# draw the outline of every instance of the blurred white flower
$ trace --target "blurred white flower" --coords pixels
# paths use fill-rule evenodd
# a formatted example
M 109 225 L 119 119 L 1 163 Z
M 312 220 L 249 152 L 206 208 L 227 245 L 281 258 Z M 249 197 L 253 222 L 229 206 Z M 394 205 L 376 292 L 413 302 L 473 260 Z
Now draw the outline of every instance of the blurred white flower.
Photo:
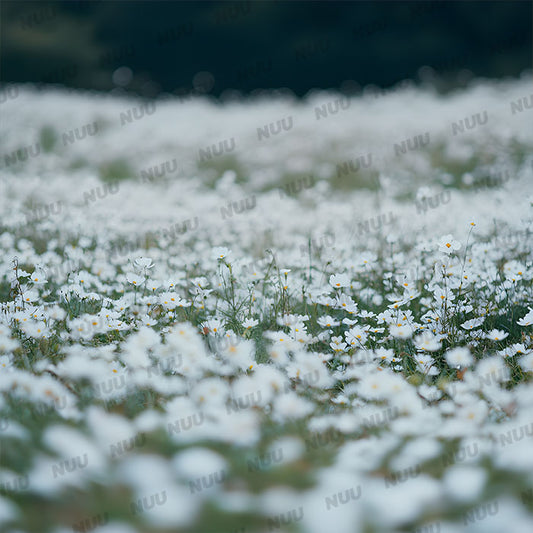
M 329 283 L 332 287 L 336 289 L 350 286 L 350 277 L 345 274 L 337 274 L 335 275 L 331 275 L 329 279 Z
M 224 247 L 214 247 L 211 254 L 214 259 L 226 259 L 231 255 L 231 251 L 228 248 Z
M 413 334 L 413 329 L 410 325 L 406 324 L 397 325 L 392 323 L 389 327 L 390 334 L 395 338 L 411 338 Z
M 447 351 L 445 354 L 445 358 L 448 364 L 452 367 L 456 368 L 457 366 L 466 367 L 473 365 L 474 360 L 468 348 L 464 347 L 457 347 Z
M 416 348 L 426 351 L 436 351 L 440 349 L 442 345 L 441 343 L 435 335 L 428 331 L 425 331 L 419 335 L 415 337 L 415 344 Z
M 481 496 L 485 487 L 488 477 L 486 472 L 481 468 L 462 465 L 454 465 L 445 472 L 443 479 L 445 489 L 448 496 L 454 501 L 467 502 L 477 501 Z

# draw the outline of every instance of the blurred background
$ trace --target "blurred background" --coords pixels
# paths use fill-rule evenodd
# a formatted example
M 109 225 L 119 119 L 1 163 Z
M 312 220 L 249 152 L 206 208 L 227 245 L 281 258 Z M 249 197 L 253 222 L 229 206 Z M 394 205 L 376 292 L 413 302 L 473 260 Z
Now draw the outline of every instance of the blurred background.
M 353 95 L 369 86 L 390 87 L 406 79 L 433 84 L 442 92 L 465 85 L 474 77 L 499 78 L 518 75 L 532 65 L 532 3 L 528 1 L 458 2 L 373 2 L 235 1 L 212 2 L 84 1 L 28 2 L 4 0 L 1 4 L 1 81 L 64 85 L 70 87 L 154 97 L 166 92 L 176 95 L 209 94 L 223 99 L 264 89 L 288 89 L 301 97 L 314 88 L 334 88 Z

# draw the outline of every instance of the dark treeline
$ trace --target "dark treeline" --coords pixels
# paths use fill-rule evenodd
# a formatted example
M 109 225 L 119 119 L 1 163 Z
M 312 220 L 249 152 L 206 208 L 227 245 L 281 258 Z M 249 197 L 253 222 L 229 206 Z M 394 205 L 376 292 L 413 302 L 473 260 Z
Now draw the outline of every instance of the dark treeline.
M 162 91 L 175 94 L 206 93 L 218 96 L 229 88 L 248 93 L 259 88 L 288 88 L 299 96 L 314 88 L 334 88 L 355 91 L 369 84 L 388 88 L 403 80 L 433 77 L 432 71 L 420 67 L 429 66 L 437 73 L 443 90 L 466 83 L 471 76 L 493 77 L 516 76 L 532 65 L 532 2 L 319 2 L 286 1 L 198 2 L 93 1 L 21 2 L 8 0 L 1 3 L 2 44 L 1 57 L 3 82 L 31 82 L 55 83 L 78 88 L 109 90 L 117 86 L 111 75 L 119 67 L 128 66 L 134 77 L 118 84 L 135 93 L 153 97 Z

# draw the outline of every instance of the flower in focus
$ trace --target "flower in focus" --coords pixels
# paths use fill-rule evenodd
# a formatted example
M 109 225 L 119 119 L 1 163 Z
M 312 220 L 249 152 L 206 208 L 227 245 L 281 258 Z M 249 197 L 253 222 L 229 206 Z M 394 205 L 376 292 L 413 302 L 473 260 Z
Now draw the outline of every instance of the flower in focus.
M 135 286 L 139 286 L 140 285 L 144 282 L 145 278 L 141 276 L 132 273 L 128 273 L 126 276 L 127 281 Z
M 36 267 L 36 268 L 31 276 L 31 281 L 35 284 L 46 284 L 47 282 L 46 275 L 45 271 L 41 268 L 40 267 Z
M 134 260 L 134 266 L 140 270 L 145 270 L 153 268 L 154 264 L 151 258 L 149 257 L 139 257 Z
M 212 257 L 215 259 L 224 259 L 228 258 L 231 254 L 231 252 L 228 248 L 224 247 L 214 247 L 212 251 Z
M 343 342 L 343 338 L 340 336 L 336 336 L 338 337 L 332 337 L 332 342 L 330 343 L 330 347 L 336 352 L 341 352 L 346 351 L 347 347 L 347 343 Z
M 245 329 L 250 329 L 258 325 L 259 323 L 259 321 L 255 319 L 245 319 L 242 324 Z
M 487 333 L 486 332 L 485 338 L 489 339 L 490 340 L 499 341 L 503 340 L 509 335 L 508 333 L 501 330 L 494 329 Z
M 517 321 L 517 324 L 523 326 L 528 326 L 533 324 L 533 308 L 529 306 L 529 311 L 524 317 Z
M 463 329 L 467 330 L 471 330 L 474 328 L 478 327 L 484 322 L 485 318 L 483 317 L 478 317 L 480 318 L 476 318 L 465 321 L 461 326 Z
M 453 239 L 453 237 L 451 234 L 447 234 L 440 239 L 438 244 L 439 248 L 439 251 L 444 253 L 449 254 L 460 249 L 461 247 L 461 243 Z
M 317 320 L 317 322 L 320 326 L 329 328 L 339 326 L 340 322 L 337 320 L 328 315 L 324 315 L 326 316 L 320 316 Z M 356 319 L 353 323 L 357 322 L 357 320 Z

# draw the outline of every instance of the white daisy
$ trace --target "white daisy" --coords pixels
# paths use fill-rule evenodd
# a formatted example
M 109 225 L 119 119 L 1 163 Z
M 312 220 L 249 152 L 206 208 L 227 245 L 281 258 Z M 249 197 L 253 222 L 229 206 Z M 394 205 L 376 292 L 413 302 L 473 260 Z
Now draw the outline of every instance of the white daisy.
M 447 234 L 440 239 L 438 243 L 438 247 L 439 251 L 448 254 L 450 254 L 460 249 L 461 247 L 461 243 L 453 239 L 453 237 L 451 234 Z
M 528 326 L 533 324 L 533 308 L 529 306 L 529 312 L 522 318 L 517 321 L 517 324 L 523 326 Z
M 485 338 L 490 339 L 488 340 L 500 341 L 504 340 L 509 334 L 508 333 L 501 330 L 494 329 L 487 333 L 486 332 Z
M 337 289 L 350 286 L 350 278 L 345 274 L 337 274 L 335 275 L 331 275 L 329 279 L 329 283 L 333 288 Z

